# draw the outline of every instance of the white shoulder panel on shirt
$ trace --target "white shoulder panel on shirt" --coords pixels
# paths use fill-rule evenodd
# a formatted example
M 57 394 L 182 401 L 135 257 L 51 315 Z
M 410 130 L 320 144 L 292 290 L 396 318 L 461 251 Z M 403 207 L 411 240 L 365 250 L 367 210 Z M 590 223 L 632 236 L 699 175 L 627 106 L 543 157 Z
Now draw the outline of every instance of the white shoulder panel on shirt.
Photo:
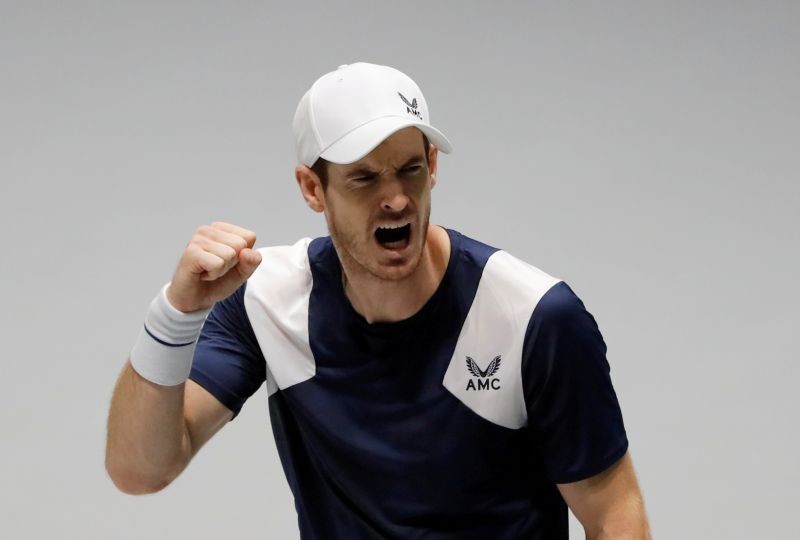
M 561 280 L 502 251 L 498 251 L 490 256 L 484 268 L 475 297 L 464 323 L 451 360 L 442 383 L 452 394 L 478 415 L 498 425 L 513 429 L 521 428 L 528 422 L 523 392 L 521 368 L 523 342 L 532 313 L 539 301 L 550 288 Z
M 304 238 L 291 246 L 266 247 L 258 249 L 262 256 L 262 263 L 247 282 L 244 299 L 245 308 L 254 332 L 267 364 L 267 391 L 270 396 L 277 391 L 309 379 L 315 375 L 316 368 L 309 342 L 308 313 L 312 279 L 308 258 L 308 248 L 311 238 Z

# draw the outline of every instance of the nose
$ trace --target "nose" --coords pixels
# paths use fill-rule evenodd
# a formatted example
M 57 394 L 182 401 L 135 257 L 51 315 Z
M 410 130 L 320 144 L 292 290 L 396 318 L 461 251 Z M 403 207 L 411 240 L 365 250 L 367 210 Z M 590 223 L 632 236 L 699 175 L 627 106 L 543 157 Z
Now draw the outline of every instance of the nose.
M 384 211 L 393 212 L 401 212 L 406 209 L 410 200 L 406 192 L 406 187 L 403 181 L 392 174 L 389 178 L 384 178 L 382 182 L 381 199 L 381 206 Z

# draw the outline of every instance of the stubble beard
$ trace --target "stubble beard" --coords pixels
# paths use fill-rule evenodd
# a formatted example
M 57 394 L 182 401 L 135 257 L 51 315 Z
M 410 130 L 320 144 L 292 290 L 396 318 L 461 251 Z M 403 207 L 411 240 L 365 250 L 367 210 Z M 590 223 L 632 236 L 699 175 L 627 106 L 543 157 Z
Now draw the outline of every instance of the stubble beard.
M 368 237 L 366 242 L 360 238 L 358 233 L 340 229 L 336 223 L 335 212 L 331 210 L 325 214 L 329 233 L 344 270 L 349 276 L 367 276 L 372 279 L 383 281 L 398 282 L 407 279 L 415 273 L 421 261 L 427 239 L 427 235 L 430 219 L 430 206 L 427 207 L 421 229 L 414 223 L 412 227 L 412 232 L 419 237 L 419 248 L 411 255 L 411 263 L 401 273 L 395 269 L 381 265 L 368 253 L 377 249 L 375 245 L 370 245 L 375 241 L 373 237 Z M 409 241 L 414 242 L 414 237 Z

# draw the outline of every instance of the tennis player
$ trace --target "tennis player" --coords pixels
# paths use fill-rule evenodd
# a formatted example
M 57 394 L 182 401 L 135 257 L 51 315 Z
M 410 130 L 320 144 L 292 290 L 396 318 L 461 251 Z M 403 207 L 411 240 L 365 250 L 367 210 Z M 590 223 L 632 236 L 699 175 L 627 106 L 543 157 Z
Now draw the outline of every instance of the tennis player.
M 126 494 L 154 493 L 168 486 L 215 433 L 237 416 L 246 400 L 265 384 L 276 445 L 295 501 L 302 539 L 567 539 L 570 507 L 591 539 L 647 539 L 650 533 L 603 339 L 594 318 L 568 284 L 507 252 L 429 221 L 439 153 L 453 150 L 446 136 L 431 124 L 427 102 L 417 84 L 404 73 L 386 66 L 355 62 L 321 76 L 301 99 L 292 122 L 297 155 L 296 179 L 307 206 L 325 217 L 330 236 L 302 239 L 292 245 L 256 248 L 256 233 L 231 223 L 215 222 L 198 228 L 183 252 L 172 279 L 156 295 L 114 391 L 109 415 L 106 467 L 115 485 Z

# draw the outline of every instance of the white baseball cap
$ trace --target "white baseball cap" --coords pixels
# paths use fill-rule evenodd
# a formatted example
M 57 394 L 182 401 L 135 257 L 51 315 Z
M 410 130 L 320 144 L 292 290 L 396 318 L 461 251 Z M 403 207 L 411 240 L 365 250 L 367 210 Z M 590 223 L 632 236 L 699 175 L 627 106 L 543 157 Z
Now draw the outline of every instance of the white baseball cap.
M 298 162 L 310 167 L 320 157 L 337 164 L 352 163 L 364 157 L 388 137 L 402 128 L 414 126 L 421 130 L 438 149 L 445 153 L 452 152 L 452 145 L 440 131 L 430 125 L 428 107 L 420 89 L 410 77 L 391 67 L 360 62 L 352 64 L 345 64 L 317 79 L 300 100 L 293 121 L 293 131 Z

